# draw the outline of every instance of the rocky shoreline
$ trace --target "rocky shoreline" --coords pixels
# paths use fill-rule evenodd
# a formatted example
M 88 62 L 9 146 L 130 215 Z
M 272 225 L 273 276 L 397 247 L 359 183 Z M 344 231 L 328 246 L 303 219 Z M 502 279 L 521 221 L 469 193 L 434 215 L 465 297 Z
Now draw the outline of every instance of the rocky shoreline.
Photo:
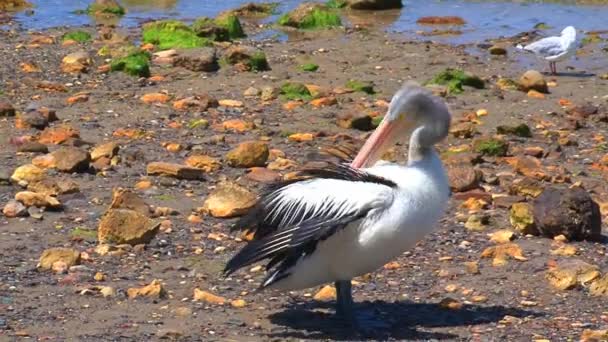
M 249 237 L 228 232 L 232 219 L 244 213 L 265 184 L 291 177 L 298 168 L 356 151 L 384 114 L 391 96 L 405 80 L 416 80 L 445 98 L 455 116 L 448 141 L 439 147 L 455 194 L 438 230 L 413 249 L 375 273 L 355 279 L 354 299 L 389 323 L 391 328 L 375 333 L 371 338 L 394 340 L 507 340 L 516 341 L 605 340 L 608 336 L 608 313 L 603 302 L 608 294 L 605 217 L 608 213 L 607 76 L 568 68 L 555 77 L 520 67 L 514 46 L 530 34 L 489 43 L 470 55 L 467 47 L 408 41 L 363 19 L 353 26 L 315 29 L 293 23 L 307 16 L 294 13 L 283 16 L 290 40 L 247 38 L 269 28 L 241 10 L 190 25 L 173 21 L 151 23 L 127 32 L 112 26 L 51 29 L 43 32 L 0 31 L 0 208 L 0 260 L 0 336 L 13 340 L 29 337 L 44 340 L 296 340 L 359 340 L 333 316 L 329 302 L 336 294 L 332 286 L 285 294 L 255 291 L 264 273 L 259 266 L 225 279 L 220 276 L 225 262 Z M 598 41 L 585 43 L 576 58 L 595 58 L 603 53 Z M 384 158 L 403 162 L 405 146 L 398 146 Z M 339 14 L 348 10 L 322 5 Z

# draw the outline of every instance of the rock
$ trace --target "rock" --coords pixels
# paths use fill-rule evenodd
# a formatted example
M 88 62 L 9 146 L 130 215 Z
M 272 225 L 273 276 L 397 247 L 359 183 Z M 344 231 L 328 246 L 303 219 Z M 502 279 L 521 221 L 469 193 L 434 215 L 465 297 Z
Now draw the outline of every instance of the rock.
M 510 211 L 510 215 L 509 219 L 512 226 L 523 235 L 531 234 L 534 235 L 538 235 L 538 231 L 534 223 L 534 219 L 532 207 L 529 203 L 514 203 L 511 207 Z
M 509 258 L 511 258 L 520 261 L 527 261 L 528 259 L 523 256 L 523 252 L 520 246 L 514 243 L 506 243 L 486 248 L 481 254 L 481 258 L 493 258 L 492 265 L 495 267 L 503 266 L 507 264 Z
M 46 178 L 40 181 L 30 182 L 27 187 L 27 190 L 41 194 L 55 197 L 60 195 L 67 194 L 75 193 L 79 192 L 79 188 L 78 183 L 68 179 L 69 180 L 50 178 Z
M 242 215 L 248 211 L 256 202 L 256 197 L 253 193 L 237 184 L 228 182 L 222 182 L 208 195 L 203 204 L 203 211 L 209 212 L 212 217 L 227 218 L 234 217 Z
M 193 296 L 195 301 L 201 301 L 210 304 L 218 305 L 222 305 L 226 303 L 227 300 L 223 297 L 215 295 L 209 292 L 195 288 L 194 291 L 194 296 Z
M 183 110 L 181 111 L 190 110 L 195 110 L 203 112 L 210 108 L 218 107 L 218 101 L 208 95 L 204 94 L 202 95 L 197 95 L 184 98 L 173 103 L 173 108 L 177 110 Z
M 488 52 L 492 55 L 506 55 L 507 53 L 507 52 L 506 48 L 502 45 L 497 44 L 495 45 L 494 45 L 489 48 L 488 47 Z
M 209 156 L 203 155 L 192 155 L 185 160 L 185 164 L 191 167 L 202 169 L 203 171 L 208 173 L 216 171 L 220 169 L 221 165 L 220 161 L 215 158 Z
M 155 223 L 142 213 L 128 209 L 109 209 L 101 219 L 98 228 L 98 241 L 101 243 L 126 244 L 133 245 L 149 243 L 155 236 L 158 232 L 160 225 L 159 223 Z
M 219 105 L 225 107 L 240 108 L 244 106 L 244 104 L 242 101 L 230 99 L 222 99 L 218 101 L 218 103 Z
M 430 25 L 462 25 L 466 24 L 466 21 L 460 17 L 456 16 L 427 16 L 421 17 L 416 21 L 417 24 Z
M 542 194 L 534 200 L 533 207 L 534 221 L 538 230 L 542 235 L 552 238 L 559 235 L 563 235 L 569 240 L 597 240 L 601 238 L 601 216 L 598 204 L 594 201 L 586 191 L 577 187 L 569 189 L 551 187 L 544 190 Z
M 241 299 L 237 299 L 230 302 L 231 306 L 235 308 L 244 308 L 246 305 L 247 307 L 247 302 L 245 300 Z
M 8 218 L 21 217 L 29 216 L 28 215 L 27 207 L 25 206 L 21 203 L 15 200 L 10 200 L 4 207 L 2 213 L 3 211 L 4 216 Z
M 479 187 L 479 183 L 482 177 L 481 171 L 475 169 L 469 165 L 462 163 L 461 164 L 451 165 L 447 166 L 447 173 L 449 182 L 451 189 L 455 192 L 461 192 L 471 190 L 475 188 Z
M 288 140 L 290 141 L 299 142 L 303 142 L 310 141 L 314 140 L 314 135 L 311 133 L 296 133 L 289 135 Z
M 113 196 L 112 201 L 109 207 L 111 209 L 127 209 L 135 211 L 145 216 L 149 216 L 150 212 L 150 206 L 141 198 L 135 193 L 129 190 L 121 188 L 117 188 L 113 190 Z
M 162 104 L 168 102 L 170 99 L 169 95 L 162 93 L 148 93 L 140 97 L 140 100 L 145 103 L 150 104 L 158 103 Z
M 321 301 L 328 301 L 335 300 L 337 295 L 337 292 L 335 287 L 331 285 L 326 285 L 317 292 L 313 297 L 314 300 Z
M 346 6 L 352 9 L 359 10 L 379 10 L 394 9 L 398 9 L 403 7 L 402 0 L 346 0 Z
M 47 118 L 41 113 L 37 111 L 30 111 L 19 115 L 17 118 L 16 127 L 19 128 L 34 128 L 42 130 L 48 126 L 49 122 Z
M 34 165 L 30 164 L 26 164 L 21 166 L 16 169 L 11 176 L 11 180 L 23 186 L 27 186 L 28 183 L 38 181 L 44 179 L 46 174 L 44 170 Z
M 54 144 L 56 145 L 61 144 L 73 138 L 79 138 L 79 132 L 70 126 L 65 125 L 63 126 L 54 127 L 52 128 L 48 127 L 44 129 L 41 133 L 39 137 L 38 142 L 44 144 Z
M 496 81 L 496 85 L 499 89 L 504 91 L 519 90 L 520 86 L 517 82 L 511 79 L 507 78 L 501 78 Z
M 28 207 L 35 207 L 42 208 L 57 209 L 61 208 L 61 203 L 54 197 L 46 194 L 42 194 L 29 191 L 22 191 L 15 194 L 15 199 L 23 204 Z
M 504 156 L 507 154 L 509 146 L 508 142 L 500 139 L 490 138 L 481 138 L 473 141 L 473 150 L 485 156 Z
M 44 169 L 55 168 L 56 166 L 56 162 L 55 157 L 51 154 L 45 154 L 47 155 L 38 156 L 32 159 L 32 164 L 36 166 Z
M 28 141 L 19 146 L 17 149 L 18 152 L 37 153 L 48 153 L 48 147 L 45 145 L 35 141 Z
M 268 162 L 267 168 L 270 170 L 277 170 L 281 171 L 296 167 L 297 163 L 295 161 L 284 158 L 278 157 L 276 159 L 269 163 Z
M 62 59 L 62 63 L 61 68 L 63 72 L 70 73 L 78 73 L 86 71 L 87 67 L 91 64 L 91 59 L 87 52 L 83 51 L 78 52 L 70 53 Z
M 249 172 L 244 176 L 251 180 L 256 182 L 267 183 L 272 183 L 280 180 L 281 176 L 278 173 L 263 167 L 254 167 L 249 169 Z
M 521 179 L 517 179 L 509 184 L 509 192 L 512 194 L 524 196 L 538 197 L 544 190 L 544 186 L 537 180 L 529 177 L 526 177 Z
M 338 103 L 336 98 L 334 97 L 328 96 L 330 97 L 323 97 L 311 100 L 310 103 L 313 107 L 317 107 L 317 108 L 335 105 Z
M 535 70 L 527 70 L 521 77 L 519 81 L 520 86 L 523 91 L 527 92 L 530 90 L 534 90 L 541 93 L 548 93 L 548 87 L 546 82 L 542 74 Z
M 260 95 L 260 90 L 254 87 L 249 87 L 244 91 L 243 95 L 247 97 L 255 97 Z
M 531 98 L 540 99 L 544 99 L 545 97 L 546 96 L 542 93 L 536 90 L 532 89 L 531 89 L 527 92 L 527 96 Z
M 166 291 L 163 286 L 160 280 L 154 279 L 151 283 L 143 287 L 137 288 L 128 288 L 127 293 L 128 298 L 133 299 L 139 297 L 143 297 L 156 298 L 161 299 L 166 297 L 167 295 Z
M 523 123 L 522 123 L 518 125 L 501 125 L 496 127 L 498 135 L 499 134 L 504 134 L 513 135 L 521 137 L 532 137 L 532 132 L 530 128 L 527 124 Z
M 117 0 L 96 0 L 88 6 L 87 11 L 89 14 L 100 17 L 108 18 L 112 18 L 121 16 L 125 14 L 125 9 L 121 6 Z
M 199 180 L 204 180 L 205 171 L 201 169 L 184 165 L 170 163 L 160 162 L 152 162 L 147 165 L 147 175 L 155 175 L 178 178 L 178 179 Z
M 470 138 L 477 132 L 476 126 L 473 123 L 469 122 L 456 122 L 451 125 L 449 129 L 449 133 L 453 135 L 453 136 L 457 138 L 461 138 L 465 139 Z
M 228 64 L 236 66 L 245 71 L 260 71 L 271 70 L 264 52 L 253 47 L 244 45 L 231 45 L 224 53 L 222 60 Z
M 268 158 L 269 154 L 268 144 L 258 141 L 246 141 L 227 153 L 225 159 L 230 166 L 248 168 L 246 167 L 264 166 Z
M 341 25 L 341 20 L 339 15 L 330 9 L 324 4 L 308 2 L 304 2 L 292 11 L 285 14 L 279 19 L 278 24 L 282 26 L 287 26 L 302 29 L 314 29 L 334 27 Z
M 0 101 L 0 117 L 8 117 L 15 116 L 15 112 L 16 114 L 14 107 L 9 103 L 4 101 Z
M 455 299 L 447 297 L 447 298 L 442 299 L 438 304 L 439 307 L 444 309 L 451 310 L 458 310 L 462 309 L 463 305 L 462 303 Z
M 605 274 L 604 276 L 594 281 L 593 281 L 589 287 L 589 293 L 594 296 L 608 296 L 608 274 Z
M 201 48 L 180 50 L 177 57 L 174 58 L 173 63 L 173 67 L 182 67 L 188 70 L 196 72 L 208 72 L 217 71 L 219 67 L 216 54 L 215 49 L 211 47 L 205 47 Z
M 54 264 L 58 262 L 63 263 L 68 267 L 79 264 L 81 259 L 80 252 L 76 250 L 68 248 L 51 248 L 45 250 L 42 254 L 40 258 L 38 263 L 37 268 L 47 270 L 51 270 Z
M 559 264 L 555 267 L 551 268 L 546 274 L 546 278 L 553 287 L 560 290 L 565 290 L 570 289 L 578 285 L 584 285 L 600 277 L 599 267 L 589 264 L 581 260 L 574 260 L 568 260 Z
M 88 152 L 78 148 L 74 147 L 62 147 L 50 153 L 55 160 L 55 167 L 60 171 L 71 173 L 74 172 L 82 172 L 87 171 L 89 167 L 89 163 L 91 159 Z
M 260 98 L 263 101 L 270 101 L 275 99 L 279 96 L 280 92 L 280 89 L 270 86 L 266 86 L 262 88 Z
M 465 228 L 469 231 L 477 231 L 477 232 L 485 230 L 487 225 L 489 224 L 489 216 L 483 215 L 478 215 L 474 214 L 470 216 L 469 217 L 465 223 Z
M 493 242 L 498 243 L 496 244 L 508 243 L 515 238 L 514 234 L 515 233 L 507 229 L 502 229 L 504 230 L 499 230 L 491 234 L 490 235 L 490 240 Z
M 92 161 L 96 161 L 103 157 L 111 159 L 113 157 L 118 154 L 119 148 L 118 143 L 114 142 L 109 142 L 97 146 L 91 151 L 90 156 Z
M 364 113 L 359 113 L 348 112 L 340 114 L 337 118 L 337 126 L 348 129 L 355 129 L 363 131 L 370 131 L 374 129 L 372 117 Z
M 585 329 L 582 333 L 579 341 L 582 342 L 595 342 L 608 341 L 608 330 L 597 330 Z

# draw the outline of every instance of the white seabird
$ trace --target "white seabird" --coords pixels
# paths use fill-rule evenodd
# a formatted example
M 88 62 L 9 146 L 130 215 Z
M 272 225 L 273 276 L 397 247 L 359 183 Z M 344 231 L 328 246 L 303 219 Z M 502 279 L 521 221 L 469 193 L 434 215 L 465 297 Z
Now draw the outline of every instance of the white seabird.
M 577 46 L 576 41 L 576 31 L 573 26 L 569 26 L 562 30 L 561 34 L 558 38 L 557 36 L 547 37 L 525 46 L 520 45 L 516 46 L 520 49 L 534 53 L 537 57 L 549 61 L 550 69 L 553 74 L 557 74 L 556 66 L 556 62 L 564 60 L 575 54 Z

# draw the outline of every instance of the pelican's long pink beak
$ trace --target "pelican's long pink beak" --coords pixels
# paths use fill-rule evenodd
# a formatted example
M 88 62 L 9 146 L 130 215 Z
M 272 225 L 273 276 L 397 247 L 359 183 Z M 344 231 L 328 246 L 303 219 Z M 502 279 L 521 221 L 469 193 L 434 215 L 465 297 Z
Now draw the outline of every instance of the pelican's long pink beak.
M 385 151 L 390 147 L 391 143 L 395 142 L 396 134 L 396 122 L 389 122 L 388 120 L 384 119 L 368 139 L 351 164 L 352 167 L 357 168 L 362 168 L 371 166 L 377 162 Z

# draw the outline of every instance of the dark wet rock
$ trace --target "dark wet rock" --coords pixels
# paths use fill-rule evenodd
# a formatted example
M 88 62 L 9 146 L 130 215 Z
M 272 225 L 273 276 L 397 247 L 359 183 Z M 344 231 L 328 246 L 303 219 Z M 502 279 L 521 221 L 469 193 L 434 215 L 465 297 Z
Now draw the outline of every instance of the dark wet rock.
M 45 145 L 35 141 L 27 141 L 18 147 L 17 150 L 19 152 L 40 153 L 48 153 L 48 147 Z
M 515 126 L 505 125 L 501 125 L 496 127 L 497 131 L 498 134 L 513 135 L 521 137 L 532 137 L 532 133 L 530 128 L 527 124 L 523 123 L 520 124 Z
M 544 190 L 542 194 L 533 202 L 534 221 L 540 233 L 545 236 L 552 238 L 558 235 L 564 235 L 570 240 L 598 240 L 601 236 L 601 216 L 598 204 L 594 201 L 586 191 L 580 188 L 571 188 L 573 189 L 551 187 Z
M 492 55 L 506 55 L 507 53 L 505 46 L 498 44 L 497 44 L 488 48 L 488 52 Z
M 4 101 L 0 101 L 0 117 L 4 117 L 15 116 L 15 110 L 13 106 L 9 103 Z
M 24 127 L 31 127 L 39 129 L 43 129 L 47 127 L 49 122 L 47 118 L 43 114 L 38 111 L 29 111 L 31 112 L 26 112 L 20 115 L 19 118 L 24 125 Z
M 350 129 L 355 129 L 363 131 L 369 131 L 374 129 L 372 118 L 368 115 L 364 113 L 357 113 L 347 112 L 339 115 L 337 119 L 337 125 L 340 127 Z
M 398 9 L 403 7 L 402 0 L 346 0 L 347 6 L 352 9 L 363 10 L 377 10 L 394 9 Z
M 173 62 L 173 66 L 182 67 L 189 70 L 197 72 L 211 72 L 219 69 L 215 49 L 210 47 L 203 47 L 203 48 L 180 50 L 178 55 Z
M 74 147 L 61 147 L 50 154 L 54 157 L 57 170 L 65 172 L 83 172 L 88 169 L 90 160 L 90 156 L 88 152 L 78 148 Z
M 535 90 L 542 93 L 548 93 L 548 87 L 546 82 L 542 74 L 535 70 L 527 70 L 521 77 L 519 81 L 520 86 L 523 91 Z
M 477 188 L 481 179 L 482 175 L 480 171 L 475 169 L 469 164 L 459 163 L 447 167 L 447 173 L 450 186 L 453 192 L 461 192 L 471 190 Z
M 599 107 L 590 103 L 585 103 L 587 104 L 573 106 L 566 109 L 566 113 L 571 116 L 575 118 L 585 119 L 592 115 L 596 115 L 599 111 Z

